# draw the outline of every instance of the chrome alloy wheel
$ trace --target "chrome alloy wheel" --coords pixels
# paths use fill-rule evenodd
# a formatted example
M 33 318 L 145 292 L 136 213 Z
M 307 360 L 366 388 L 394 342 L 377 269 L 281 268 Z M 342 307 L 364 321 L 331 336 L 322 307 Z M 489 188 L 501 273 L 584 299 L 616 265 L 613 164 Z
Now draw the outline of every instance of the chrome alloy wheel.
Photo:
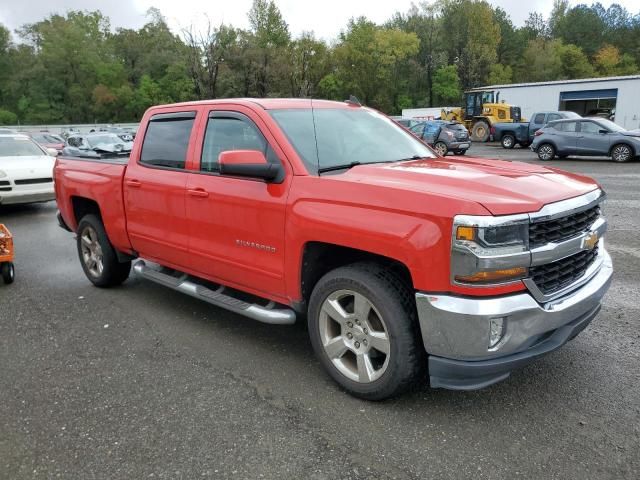
M 547 144 L 540 146 L 538 150 L 538 155 L 541 160 L 546 160 L 544 161 L 552 160 L 554 156 L 554 150 L 552 146 Z
M 389 336 L 382 316 L 369 300 L 362 294 L 349 290 L 338 290 L 329 295 L 322 304 L 319 322 L 319 329 L 320 337 L 325 353 L 339 372 L 350 380 L 361 383 L 370 383 L 380 378 L 388 367 L 391 346 Z
M 613 149 L 612 154 L 612 159 L 617 162 L 626 162 L 631 158 L 632 154 L 630 147 L 626 145 L 618 145 Z
M 87 226 L 81 233 L 81 249 L 83 261 L 88 272 L 94 277 L 100 277 L 104 269 L 103 256 L 102 248 L 99 243 L 97 233 L 91 226 Z
M 447 152 L 448 152 L 448 148 L 446 144 L 442 142 L 439 142 L 435 144 L 434 148 L 438 154 L 439 155 L 443 157 L 446 156 Z

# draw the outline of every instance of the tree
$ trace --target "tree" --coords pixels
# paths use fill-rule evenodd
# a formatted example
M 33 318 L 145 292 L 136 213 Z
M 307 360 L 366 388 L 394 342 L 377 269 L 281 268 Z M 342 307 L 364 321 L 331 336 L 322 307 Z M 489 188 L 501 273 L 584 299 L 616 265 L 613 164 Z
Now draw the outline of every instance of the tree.
M 607 44 L 606 44 L 595 54 L 594 59 L 595 68 L 598 74 L 602 76 L 626 75 L 638 73 L 638 68 L 632 56 L 628 54 L 622 55 L 617 47 Z
M 447 66 L 441 67 L 435 72 L 433 89 L 436 99 L 436 104 L 441 106 L 456 105 L 460 102 L 462 96 L 462 92 L 456 66 L 454 65 L 449 65 Z
M 259 59 L 256 68 L 256 84 L 258 96 L 265 97 L 270 92 L 270 83 L 271 65 L 276 58 L 282 55 L 290 40 L 290 36 L 287 25 L 273 0 L 255 0 L 248 15 L 252 33 L 259 53 Z
M 503 65 L 498 63 L 492 66 L 490 70 L 488 81 L 489 84 L 494 85 L 507 84 L 512 83 L 513 79 L 513 72 L 512 68 L 508 65 Z
M 587 56 L 593 56 L 602 45 L 604 36 L 605 26 L 603 19 L 599 16 L 595 7 L 588 7 L 585 5 L 578 5 L 572 8 L 562 17 L 558 19 L 555 25 L 555 32 L 558 38 L 562 40 L 566 44 L 579 45 Z
M 555 48 L 557 48 L 562 67 L 561 72 L 562 78 L 567 79 L 586 78 L 595 76 L 594 70 L 587 57 L 584 53 L 581 48 L 575 45 L 565 45 L 558 43 Z

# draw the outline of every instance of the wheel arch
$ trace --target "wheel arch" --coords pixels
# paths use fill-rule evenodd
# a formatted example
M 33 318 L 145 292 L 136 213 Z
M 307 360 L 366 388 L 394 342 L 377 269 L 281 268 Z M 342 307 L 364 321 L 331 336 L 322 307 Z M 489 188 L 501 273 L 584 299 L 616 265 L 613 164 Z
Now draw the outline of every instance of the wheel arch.
M 330 243 L 317 241 L 309 241 L 304 245 L 300 267 L 300 290 L 302 294 L 302 302 L 294 307 L 299 311 L 306 311 L 310 296 L 315 286 L 322 276 L 330 271 L 343 266 L 359 262 L 368 261 L 384 265 L 396 272 L 412 290 L 414 285 L 410 269 L 407 265 L 396 259 L 367 251 Z

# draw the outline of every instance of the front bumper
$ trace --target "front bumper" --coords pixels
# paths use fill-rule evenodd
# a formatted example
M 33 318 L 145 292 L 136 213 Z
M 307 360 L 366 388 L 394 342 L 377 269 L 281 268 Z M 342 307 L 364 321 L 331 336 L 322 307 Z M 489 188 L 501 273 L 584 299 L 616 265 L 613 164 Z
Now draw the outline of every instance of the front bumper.
M 601 269 L 586 283 L 564 296 L 542 304 L 537 302 L 531 294 L 523 293 L 493 298 L 462 297 L 418 292 L 415 297 L 424 346 L 429 355 L 430 382 L 432 386 L 460 390 L 470 390 L 482 388 L 507 378 L 512 370 L 522 366 L 560 347 L 586 327 L 599 311 L 602 298 L 608 289 L 612 279 L 612 267 L 610 255 L 603 248 Z M 489 349 L 490 319 L 503 318 L 504 335 L 496 347 Z
M 0 203 L 1 205 L 34 203 L 51 201 L 55 199 L 55 194 L 52 187 L 45 191 L 30 191 L 0 194 Z

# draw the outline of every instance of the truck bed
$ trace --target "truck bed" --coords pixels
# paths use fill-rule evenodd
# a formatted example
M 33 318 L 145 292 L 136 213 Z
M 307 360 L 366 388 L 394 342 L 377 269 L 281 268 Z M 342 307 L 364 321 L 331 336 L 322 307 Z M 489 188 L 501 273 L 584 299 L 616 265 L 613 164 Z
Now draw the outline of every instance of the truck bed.
M 122 183 L 129 156 L 97 158 L 58 156 L 54 170 L 56 195 L 60 212 L 65 223 L 71 230 L 76 231 L 80 210 L 95 208 L 103 220 L 107 234 L 113 245 L 121 251 L 130 252 L 131 247 L 127 234 Z

